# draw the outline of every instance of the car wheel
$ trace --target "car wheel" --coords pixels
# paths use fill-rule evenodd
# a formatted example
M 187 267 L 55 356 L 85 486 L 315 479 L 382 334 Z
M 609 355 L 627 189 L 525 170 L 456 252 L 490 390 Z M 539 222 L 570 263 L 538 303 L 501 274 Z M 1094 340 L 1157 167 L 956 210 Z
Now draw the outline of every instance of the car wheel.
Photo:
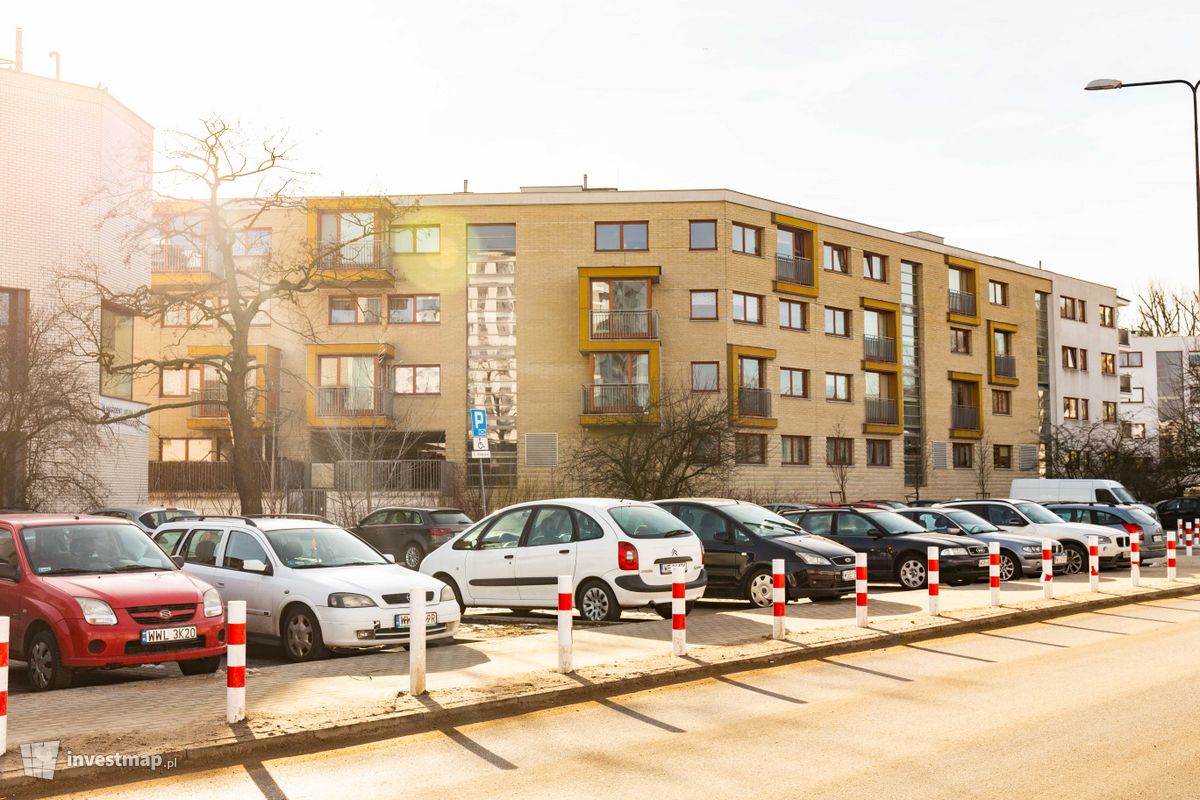
M 673 619 L 673 612 L 671 603 L 655 604 L 654 608 L 656 612 L 662 618 L 668 620 Z M 685 616 L 690 614 L 695 606 L 695 601 L 686 601 L 685 606 Z
M 925 588 L 927 579 L 927 570 L 925 560 L 915 554 L 909 553 L 900 557 L 896 572 L 898 582 L 906 589 L 914 590 Z
M 1077 543 L 1069 543 L 1064 546 L 1067 561 L 1063 573 L 1067 575 L 1079 574 L 1085 571 L 1088 556 L 1085 548 L 1081 545 Z
M 287 659 L 296 662 L 303 662 L 317 660 L 325 657 L 328 652 L 324 644 L 319 623 L 311 610 L 303 606 L 297 606 L 290 611 L 285 618 L 283 626 L 283 648 Z
M 60 651 L 54 636 L 49 630 L 42 630 L 33 637 L 30 643 L 27 665 L 29 682 L 35 691 L 42 691 L 69 688 L 72 682 L 74 670 L 62 664 Z
M 773 606 L 773 576 L 771 572 L 763 567 L 752 573 L 746 580 L 746 597 L 753 608 L 765 608 Z
M 1020 579 L 1022 576 L 1022 569 L 1019 561 L 1014 554 L 1002 550 L 1000 557 L 999 572 L 1001 581 L 1011 581 Z
M 460 611 L 460 615 L 465 613 L 466 607 L 461 593 L 455 581 L 443 572 L 433 576 L 447 585 L 451 588 Z
M 603 621 L 616 621 L 620 619 L 621 611 L 614 594 L 607 584 L 598 580 L 592 580 L 582 584 L 578 591 L 577 606 L 583 619 L 594 622 Z
M 417 542 L 409 542 L 403 549 L 401 560 L 404 566 L 412 570 L 418 569 L 424 557 L 424 552 L 422 547 Z
M 186 676 L 214 674 L 220 666 L 220 656 L 205 657 L 205 658 L 188 660 L 178 662 L 181 673 Z

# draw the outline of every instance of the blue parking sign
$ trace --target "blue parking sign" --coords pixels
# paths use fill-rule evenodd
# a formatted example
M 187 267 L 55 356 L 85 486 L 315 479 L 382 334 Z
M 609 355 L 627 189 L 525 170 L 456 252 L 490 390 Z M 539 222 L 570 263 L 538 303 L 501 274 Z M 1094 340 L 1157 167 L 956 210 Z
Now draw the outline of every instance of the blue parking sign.
M 481 408 L 475 408 L 470 411 L 470 416 L 472 435 L 478 437 L 487 436 L 487 421 L 486 410 Z

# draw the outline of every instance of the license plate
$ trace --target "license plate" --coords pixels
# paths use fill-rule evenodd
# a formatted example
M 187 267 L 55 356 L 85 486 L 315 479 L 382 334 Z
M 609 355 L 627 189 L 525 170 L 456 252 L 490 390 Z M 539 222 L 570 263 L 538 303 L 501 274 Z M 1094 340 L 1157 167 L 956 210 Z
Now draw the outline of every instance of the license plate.
M 1161 535 L 1154 535 L 1153 537 L 1153 541 L 1157 543 L 1158 542 L 1162 542 L 1163 540 L 1163 536 Z
M 672 575 L 674 566 L 678 566 L 685 570 L 686 570 L 686 564 L 680 562 L 659 564 L 659 571 L 661 575 Z
M 193 639 L 197 638 L 197 626 L 185 626 L 187 627 L 147 629 L 141 630 L 141 644 L 148 644 L 172 642 Z
M 856 577 L 856 569 L 846 569 L 842 571 L 842 580 L 854 580 Z
M 1053 558 L 1053 564 L 1057 565 L 1067 564 L 1067 557 L 1064 553 L 1060 555 L 1055 555 Z
M 981 567 L 989 566 L 990 562 L 989 558 L 982 558 L 978 560 L 978 566 Z
M 396 614 L 395 619 L 396 627 L 409 627 L 411 617 L 407 614 Z M 425 623 L 427 627 L 432 626 L 437 624 L 437 616 L 436 612 L 427 612 L 425 616 Z

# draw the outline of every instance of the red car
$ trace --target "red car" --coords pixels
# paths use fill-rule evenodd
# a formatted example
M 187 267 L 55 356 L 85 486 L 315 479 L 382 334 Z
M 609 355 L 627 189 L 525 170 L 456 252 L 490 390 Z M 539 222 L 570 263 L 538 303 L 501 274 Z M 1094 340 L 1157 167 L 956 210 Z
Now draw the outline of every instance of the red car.
M 75 670 L 126 667 L 152 663 L 178 662 L 184 675 L 214 673 L 225 651 L 224 614 L 219 593 L 205 582 L 181 571 L 154 542 L 132 523 L 102 517 L 20 513 L 0 515 L 0 615 L 11 617 L 10 644 L 12 658 L 27 662 L 29 682 L 35 691 L 69 687 Z

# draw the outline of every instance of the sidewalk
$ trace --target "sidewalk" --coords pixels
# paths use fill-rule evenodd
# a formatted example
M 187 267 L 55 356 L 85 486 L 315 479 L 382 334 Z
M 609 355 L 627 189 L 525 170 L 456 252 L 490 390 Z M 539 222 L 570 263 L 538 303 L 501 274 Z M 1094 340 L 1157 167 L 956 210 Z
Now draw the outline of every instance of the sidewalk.
M 886 646 L 900 634 L 944 628 L 949 635 L 957 628 L 1041 609 L 1067 608 L 1078 612 L 1080 604 L 1136 595 L 1151 595 L 1168 588 L 1200 590 L 1200 557 L 1179 557 L 1179 583 L 1167 584 L 1164 567 L 1144 568 L 1141 589 L 1131 589 L 1127 571 L 1102 573 L 1100 594 L 1088 594 L 1086 576 L 1055 579 L 1056 600 L 1044 601 L 1038 580 L 1004 583 L 1001 609 L 989 609 L 986 584 L 941 588 L 941 618 L 927 617 L 925 592 L 892 592 L 872 596 L 870 629 L 855 627 L 853 599 L 830 603 L 789 603 L 786 641 L 771 641 L 771 611 L 727 606 L 715 611 L 700 606 L 688 620 L 688 659 L 670 657 L 670 621 L 636 622 L 574 631 L 576 676 L 557 675 L 557 634 L 551 632 L 480 642 L 431 647 L 428 652 L 428 698 L 409 697 L 406 652 L 335 658 L 308 664 L 251 669 L 247 677 L 247 723 L 232 727 L 224 723 L 224 675 L 169 679 L 16 696 L 9 700 L 8 753 L 0 762 L 0 780 L 21 777 L 19 744 L 59 740 L 61 751 L 89 754 L 157 752 L 190 756 L 202 748 L 334 728 L 478 704 L 623 681 L 662 681 L 671 673 L 687 672 L 693 665 L 710 666 L 771 657 L 797 657 L 797 650 L 875 640 L 874 646 Z

